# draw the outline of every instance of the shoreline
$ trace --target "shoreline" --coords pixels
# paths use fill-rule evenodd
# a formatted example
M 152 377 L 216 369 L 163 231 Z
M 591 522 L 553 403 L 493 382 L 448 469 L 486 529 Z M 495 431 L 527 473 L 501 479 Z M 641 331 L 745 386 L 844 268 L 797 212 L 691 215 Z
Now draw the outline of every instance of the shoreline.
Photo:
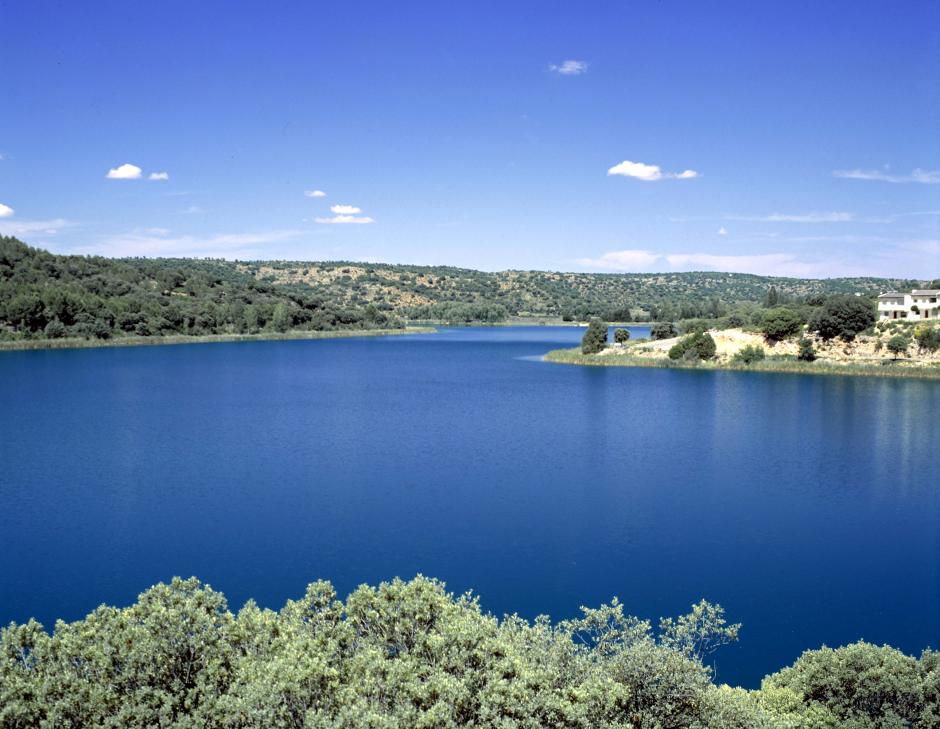
M 292 331 L 281 333 L 233 334 L 150 336 L 130 336 L 103 340 L 67 339 L 20 340 L 9 342 L 0 342 L 0 352 L 118 347 L 156 346 L 264 341 L 292 341 L 394 336 L 435 333 L 437 328 L 429 326 L 408 326 L 403 329 L 383 329 L 304 331 Z
M 626 355 L 584 355 L 579 348 L 553 350 L 543 355 L 543 361 L 556 364 L 596 367 L 634 367 L 707 371 L 723 371 L 846 376 L 940 380 L 940 366 L 912 366 L 905 364 L 903 360 L 886 360 L 884 364 L 877 365 L 845 364 L 834 364 L 821 361 L 807 362 L 796 360 L 775 360 L 770 358 L 750 364 L 726 362 L 702 362 L 694 363 L 665 359 L 655 359 Z

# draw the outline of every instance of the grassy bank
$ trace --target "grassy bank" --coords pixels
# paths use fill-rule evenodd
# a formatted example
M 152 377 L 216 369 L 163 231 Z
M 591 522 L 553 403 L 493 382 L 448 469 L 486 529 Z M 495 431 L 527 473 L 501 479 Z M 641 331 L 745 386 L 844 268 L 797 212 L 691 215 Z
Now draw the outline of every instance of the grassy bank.
M 368 337 L 431 333 L 435 331 L 435 327 L 423 326 L 410 326 L 403 329 L 375 329 L 315 331 L 293 331 L 281 333 L 231 334 L 188 336 L 181 335 L 165 336 L 127 336 L 104 340 L 96 339 L 79 339 L 75 338 L 26 340 L 0 342 L 0 351 L 14 351 L 48 349 L 65 349 L 190 344 L 198 344 L 222 342 L 241 342 L 279 340 L 311 340 Z
M 887 360 L 882 364 L 837 364 L 818 360 L 813 362 L 771 357 L 748 365 L 741 363 L 718 361 L 701 361 L 697 363 L 679 360 L 655 359 L 626 355 L 586 355 L 581 353 L 580 348 L 553 350 L 544 356 L 545 361 L 563 364 L 609 367 L 636 367 L 722 371 L 726 370 L 823 375 L 866 376 L 940 380 L 940 365 L 918 366 L 902 360 L 893 361 Z

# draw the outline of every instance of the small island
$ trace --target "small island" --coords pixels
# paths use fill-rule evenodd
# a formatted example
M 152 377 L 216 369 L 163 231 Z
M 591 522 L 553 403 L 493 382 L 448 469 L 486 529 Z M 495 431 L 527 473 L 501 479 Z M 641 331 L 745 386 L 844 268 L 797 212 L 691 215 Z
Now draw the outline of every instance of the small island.
M 916 289 L 908 294 L 891 293 L 878 296 L 878 308 L 866 297 L 847 295 L 819 297 L 785 306 L 778 304 L 774 291 L 769 294 L 766 306 L 747 315 L 736 313 L 717 320 L 692 319 L 678 324 L 657 321 L 651 325 L 649 338 L 632 339 L 627 328 L 614 329 L 614 342 L 608 342 L 608 325 L 597 318 L 589 323 L 580 348 L 555 350 L 544 356 L 547 362 L 599 366 L 748 370 L 821 374 L 862 375 L 940 379 L 940 289 Z

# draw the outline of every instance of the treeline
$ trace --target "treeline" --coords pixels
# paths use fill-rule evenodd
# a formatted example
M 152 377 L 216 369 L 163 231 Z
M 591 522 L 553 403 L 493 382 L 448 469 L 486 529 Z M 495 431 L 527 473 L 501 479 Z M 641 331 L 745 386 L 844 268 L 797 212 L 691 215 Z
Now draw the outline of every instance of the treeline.
M 400 728 L 429 727 L 620 729 L 796 729 L 940 727 L 940 654 L 927 649 L 917 660 L 894 649 L 862 643 L 805 653 L 794 665 L 767 677 L 758 691 L 715 685 L 706 655 L 737 638 L 740 626 L 728 624 L 720 607 L 702 601 L 683 617 L 652 623 L 626 615 L 619 601 L 584 611 L 580 618 L 557 622 L 485 615 L 474 597 L 449 595 L 441 583 L 420 577 L 358 589 L 342 603 L 328 582 L 311 583 L 304 596 L 276 612 L 248 603 L 236 615 L 229 611 L 224 596 L 193 579 L 154 586 L 126 609 L 103 606 L 76 623 L 57 622 L 52 636 L 34 621 L 0 631 L 0 726 L 5 728 L 114 727 Z
M 315 296 L 307 287 L 266 283 L 224 261 L 177 259 L 135 259 L 117 260 L 98 257 L 60 256 L 29 247 L 14 238 L 0 237 L 0 339 L 81 337 L 87 339 L 105 339 L 130 335 L 144 336 L 249 333 L 269 331 L 383 328 L 402 325 L 398 320 L 372 306 L 348 308 Z
M 449 267 L 343 263 L 248 262 L 207 259 L 120 259 L 56 255 L 30 247 L 13 238 L 0 237 L 0 339 L 79 337 L 103 339 L 131 335 L 145 336 L 255 333 L 269 331 L 399 327 L 406 320 L 429 320 L 453 323 L 497 323 L 512 317 L 556 317 L 568 320 L 646 321 L 719 320 L 738 326 L 755 323 L 772 292 L 776 304 L 803 308 L 835 294 L 861 294 L 867 298 L 885 290 L 928 286 L 927 282 L 864 278 L 813 280 L 778 278 L 729 273 L 593 274 L 528 271 L 483 272 Z

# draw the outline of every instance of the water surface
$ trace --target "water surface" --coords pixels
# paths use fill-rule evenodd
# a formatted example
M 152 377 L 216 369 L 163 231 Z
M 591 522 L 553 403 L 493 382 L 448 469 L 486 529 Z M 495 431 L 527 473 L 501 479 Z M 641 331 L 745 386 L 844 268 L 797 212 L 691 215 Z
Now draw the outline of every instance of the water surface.
M 316 578 L 331 579 L 343 595 L 360 583 L 422 573 L 443 579 L 456 591 L 474 589 L 488 611 L 567 617 L 618 594 L 632 613 L 651 618 L 678 613 L 702 597 L 725 605 L 730 617 L 744 623 L 741 643 L 714 656 L 719 680 L 754 686 L 764 674 L 793 661 L 803 649 L 864 639 L 914 652 L 940 641 L 940 487 L 937 480 L 939 384 L 906 380 L 627 368 L 582 368 L 538 362 L 545 350 L 577 343 L 582 329 L 537 327 L 447 330 L 436 335 L 346 340 L 296 341 L 0 353 L 0 622 L 81 617 L 100 603 L 128 604 L 147 586 L 175 575 L 195 575 L 224 591 L 235 609 L 250 597 L 276 609 Z

